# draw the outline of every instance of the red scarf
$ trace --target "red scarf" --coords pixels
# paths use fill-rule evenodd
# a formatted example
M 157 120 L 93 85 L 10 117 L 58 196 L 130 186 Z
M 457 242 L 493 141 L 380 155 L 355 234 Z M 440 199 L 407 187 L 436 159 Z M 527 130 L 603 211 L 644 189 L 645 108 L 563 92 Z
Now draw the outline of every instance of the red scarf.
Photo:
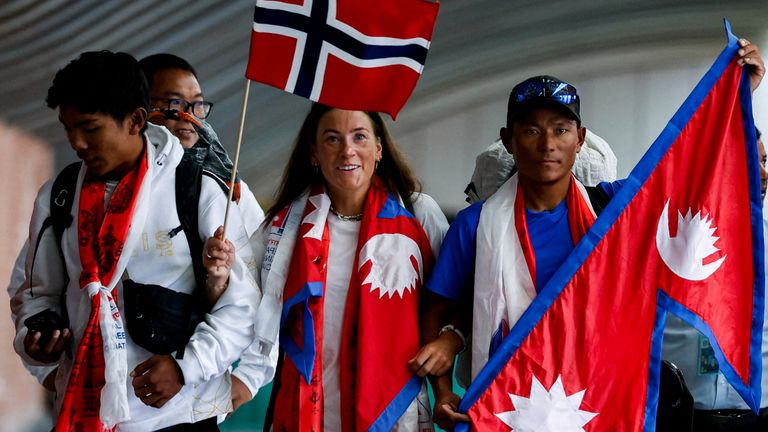
M 577 184 L 575 177 L 571 173 L 569 187 L 566 197 L 566 204 L 568 211 L 568 220 L 573 244 L 577 244 L 586 233 L 595 221 L 595 217 L 590 207 L 579 190 Z M 515 215 L 515 226 L 534 286 L 536 285 L 536 269 L 534 252 L 528 232 L 526 218 L 524 195 L 522 188 L 518 182 L 516 198 L 514 203 Z
M 433 258 L 429 240 L 419 222 L 385 189 L 379 178 L 375 178 L 366 198 L 343 320 L 340 361 L 341 415 L 343 431 L 378 429 L 389 430 L 419 393 L 421 382 L 409 369 L 407 362 L 419 348 L 418 323 L 418 296 L 427 271 L 432 268 Z M 286 354 L 281 373 L 281 384 L 275 404 L 274 431 L 319 431 L 323 429 L 322 346 L 323 310 L 328 250 L 330 241 L 326 218 L 330 201 L 321 186 L 310 191 L 292 257 L 284 292 L 284 306 L 281 321 L 281 345 Z
M 110 198 L 105 212 L 105 182 L 99 179 L 86 177 L 81 188 L 78 219 L 78 235 L 79 251 L 82 268 L 80 279 L 81 289 L 94 282 L 107 287 L 115 276 L 115 270 L 128 234 L 136 204 L 139 190 L 148 167 L 144 149 L 136 167 L 121 179 Z M 78 348 L 56 427 L 56 432 L 101 432 L 109 429 L 102 422 L 100 417 L 101 393 L 105 383 L 105 363 L 102 334 L 100 324 L 100 294 L 91 295 L 91 307 L 88 323 Z M 116 290 L 111 290 L 112 299 L 116 299 Z M 111 311 L 119 315 L 118 310 Z

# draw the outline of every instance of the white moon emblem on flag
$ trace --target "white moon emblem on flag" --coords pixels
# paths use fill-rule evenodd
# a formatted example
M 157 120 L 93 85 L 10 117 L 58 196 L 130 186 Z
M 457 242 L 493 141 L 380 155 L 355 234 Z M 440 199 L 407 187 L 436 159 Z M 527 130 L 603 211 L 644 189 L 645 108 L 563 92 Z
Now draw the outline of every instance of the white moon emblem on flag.
M 416 242 L 409 237 L 401 234 L 379 234 L 370 238 L 363 246 L 360 251 L 359 257 L 358 272 L 366 262 L 371 261 L 372 265 L 370 271 L 361 284 L 371 283 L 370 293 L 379 290 L 379 298 L 383 298 L 385 294 L 391 299 L 396 293 L 402 298 L 406 291 L 413 291 L 416 285 L 416 281 L 423 277 L 421 252 Z M 411 259 L 412 255 L 416 260 L 419 269 L 415 269 Z
M 712 219 L 708 216 L 702 218 L 701 211 L 692 216 L 690 207 L 684 217 L 678 210 L 678 221 L 677 234 L 674 238 L 670 237 L 668 214 L 669 200 L 668 199 L 660 217 L 656 234 L 656 245 L 662 259 L 672 272 L 684 279 L 695 281 L 704 280 L 714 273 L 724 262 L 726 255 L 708 264 L 703 264 L 703 259 L 720 250 L 713 244 L 720 238 L 713 235 L 717 228 L 712 226 Z
M 566 396 L 560 375 L 550 389 L 546 389 L 534 374 L 532 378 L 531 389 L 529 397 L 520 396 L 508 393 L 515 410 L 494 414 L 514 432 L 579 432 L 586 431 L 583 427 L 595 417 L 597 413 L 580 410 L 581 403 L 587 389 L 582 390 L 569 396 Z

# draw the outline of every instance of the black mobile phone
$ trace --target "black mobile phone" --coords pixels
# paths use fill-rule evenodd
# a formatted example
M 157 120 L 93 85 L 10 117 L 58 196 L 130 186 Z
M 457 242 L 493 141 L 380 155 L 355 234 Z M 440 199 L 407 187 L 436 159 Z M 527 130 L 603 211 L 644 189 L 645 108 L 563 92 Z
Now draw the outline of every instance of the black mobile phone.
M 41 332 L 41 337 L 38 343 L 42 345 L 48 342 L 55 330 L 63 330 L 65 327 L 62 317 L 57 313 L 50 309 L 46 309 L 28 318 L 24 322 L 25 326 L 28 328 L 30 333 Z

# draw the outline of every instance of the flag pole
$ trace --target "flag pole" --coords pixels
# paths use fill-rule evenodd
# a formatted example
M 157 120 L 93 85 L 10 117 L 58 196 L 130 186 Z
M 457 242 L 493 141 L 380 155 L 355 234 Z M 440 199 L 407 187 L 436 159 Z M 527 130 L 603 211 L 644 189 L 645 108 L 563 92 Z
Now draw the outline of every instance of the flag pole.
M 250 84 L 250 80 L 246 78 L 245 81 L 245 86 L 238 133 L 237 138 L 236 148 L 230 180 L 230 185 L 227 202 L 224 219 L 222 238 L 226 238 L 227 223 L 235 186 L 236 176 L 238 165 L 244 125 L 248 99 Z

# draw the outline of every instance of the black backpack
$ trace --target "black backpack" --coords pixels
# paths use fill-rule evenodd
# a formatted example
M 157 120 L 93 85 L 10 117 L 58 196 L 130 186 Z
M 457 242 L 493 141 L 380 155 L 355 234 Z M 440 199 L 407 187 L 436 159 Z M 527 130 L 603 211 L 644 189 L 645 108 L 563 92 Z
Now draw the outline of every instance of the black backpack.
M 192 153 L 185 153 L 176 170 L 176 209 L 181 224 L 169 232 L 170 239 L 183 230 L 188 240 L 190 252 L 193 258 L 193 265 L 196 281 L 199 285 L 205 282 L 206 273 L 201 260 L 193 257 L 202 256 L 203 241 L 198 236 L 198 206 L 203 174 L 208 175 L 216 180 L 226 194 L 229 188 L 220 179 L 204 170 L 203 165 Z M 55 237 L 61 254 L 61 240 L 64 230 L 70 226 L 73 220 L 71 213 L 76 187 L 77 179 L 82 162 L 74 162 L 63 169 L 53 182 L 50 198 L 50 214 L 44 221 L 37 239 L 32 266 L 34 268 L 34 259 L 43 233 L 49 226 L 53 228 Z

